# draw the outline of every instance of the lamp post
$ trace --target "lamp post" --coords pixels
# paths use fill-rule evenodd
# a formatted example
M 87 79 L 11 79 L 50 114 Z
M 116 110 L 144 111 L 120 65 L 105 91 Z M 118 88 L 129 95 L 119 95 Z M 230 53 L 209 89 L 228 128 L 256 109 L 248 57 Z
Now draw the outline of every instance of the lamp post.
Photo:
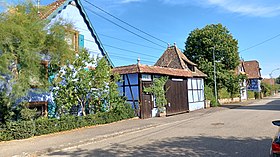
M 275 68 L 277 69 L 272 70 L 270 74 L 269 73 L 271 80 L 272 78 L 272 73 L 277 70 L 280 70 L 280 68 Z
M 215 46 L 214 44 L 213 51 L 213 59 L 214 73 L 214 89 L 215 99 L 217 103 L 218 101 L 217 92 L 217 88 L 216 73 L 216 68 L 215 53 Z

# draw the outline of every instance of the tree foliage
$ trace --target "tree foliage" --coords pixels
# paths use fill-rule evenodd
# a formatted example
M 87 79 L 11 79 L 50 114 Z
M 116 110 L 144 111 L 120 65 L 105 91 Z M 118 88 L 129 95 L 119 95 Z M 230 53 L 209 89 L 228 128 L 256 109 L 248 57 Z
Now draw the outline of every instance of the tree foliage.
M 82 112 L 82 115 L 86 116 L 84 115 L 91 113 L 95 113 L 116 109 L 122 105 L 124 105 L 124 100 L 119 96 L 118 87 L 116 82 L 119 78 L 119 76 L 111 72 L 111 68 L 105 58 L 101 58 L 96 60 L 90 57 L 88 52 L 85 50 L 79 52 L 77 58 L 73 62 L 66 66 L 61 70 L 58 78 L 55 78 L 59 81 L 55 81 L 55 100 L 57 104 L 58 114 L 68 114 L 72 108 L 78 105 Z M 89 65 L 97 65 L 94 69 L 91 67 L 86 69 Z
M 62 64 L 74 57 L 74 52 L 69 47 L 66 41 L 64 40 L 63 35 L 67 34 L 67 30 L 71 25 L 59 22 L 51 26 L 48 25 L 48 21 L 45 19 L 41 19 L 38 15 L 36 7 L 31 3 L 26 3 L 13 6 L 6 12 L 1 13 L 0 20 L 0 61 L 0 79 L 2 84 L 9 84 L 10 88 L 10 91 L 5 91 L 10 99 L 10 101 L 17 99 L 25 95 L 31 86 L 34 87 L 47 89 L 49 84 L 46 78 L 46 70 L 42 65 L 42 59 L 47 58 L 51 58 L 53 63 Z
M 156 99 L 156 104 L 160 111 L 167 103 L 167 101 L 165 96 L 166 90 L 165 91 L 164 87 L 168 79 L 168 77 L 159 77 L 161 78 L 156 78 L 153 80 L 153 84 L 149 87 L 145 88 L 144 89 L 145 92 L 152 93 Z
M 198 64 L 198 68 L 208 75 L 206 80 L 206 84 L 210 86 L 214 86 L 214 68 L 213 52 L 215 55 L 217 83 L 219 89 L 223 88 L 227 86 L 228 89 L 232 94 L 239 90 L 236 88 L 239 81 L 237 76 L 234 76 L 233 72 L 239 64 L 238 44 L 237 40 L 233 38 L 232 34 L 230 34 L 229 30 L 221 24 L 212 24 L 208 25 L 201 29 L 196 29 L 191 32 L 185 43 L 185 49 L 184 54 L 191 60 Z
M 275 79 L 276 84 L 280 84 L 280 75 L 276 78 L 276 81 Z

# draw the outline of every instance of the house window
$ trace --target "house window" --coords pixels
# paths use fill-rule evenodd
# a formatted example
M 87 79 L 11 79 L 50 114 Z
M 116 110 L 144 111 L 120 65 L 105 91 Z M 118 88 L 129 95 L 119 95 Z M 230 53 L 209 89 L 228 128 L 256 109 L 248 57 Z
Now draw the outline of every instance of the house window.
M 151 75 L 147 74 L 142 74 L 142 81 L 152 81 Z
M 80 34 L 79 33 L 79 32 L 74 30 L 70 30 L 65 38 L 66 42 L 71 46 L 71 50 L 75 51 L 76 52 L 77 52 L 83 48 L 84 48 L 84 35 Z
M 187 64 L 187 67 L 193 72 L 195 72 L 195 67 L 192 65 Z
M 69 45 L 71 46 L 71 50 L 73 50 L 77 52 L 78 50 L 78 37 L 79 33 L 77 31 L 73 30 L 69 30 L 67 36 L 66 35 L 65 39 L 68 44 Z
M 204 101 L 204 83 L 203 79 L 199 78 L 192 78 L 188 79 L 188 98 L 190 103 L 195 102 L 199 102 Z
M 183 82 L 183 79 L 173 78 L 172 77 L 172 81 L 181 82 Z
M 48 114 L 48 107 L 47 102 L 43 102 L 45 101 L 41 102 L 31 102 L 26 106 L 30 109 L 36 109 L 36 114 L 38 117 L 41 116 L 47 116 Z

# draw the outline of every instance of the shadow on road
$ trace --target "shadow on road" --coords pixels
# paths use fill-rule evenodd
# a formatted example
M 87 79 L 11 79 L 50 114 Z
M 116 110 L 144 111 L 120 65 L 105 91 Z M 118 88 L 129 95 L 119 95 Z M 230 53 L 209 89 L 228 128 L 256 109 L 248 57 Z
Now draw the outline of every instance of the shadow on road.
M 163 141 L 155 141 L 149 144 L 142 146 L 132 146 L 121 144 L 112 144 L 108 147 L 100 149 L 90 150 L 80 148 L 73 151 L 65 151 L 55 152 L 47 155 L 52 156 L 62 156 L 62 155 L 74 157 L 79 156 L 83 156 L 87 157 L 94 156 L 149 156 L 147 157 L 156 156 L 192 156 L 196 157 L 207 156 L 207 157 L 211 156 L 215 157 L 220 156 L 231 156 L 242 157 L 244 156 L 265 157 L 269 155 L 269 148 L 271 140 L 270 138 L 257 139 L 253 138 L 238 138 L 206 137 L 201 136 L 199 137 L 192 137 L 170 138 Z
M 252 104 L 255 102 L 249 102 L 251 103 L 247 104 L 249 106 L 243 106 L 245 105 L 241 103 L 239 104 L 225 104 L 220 106 L 222 107 L 231 109 L 235 109 L 250 110 L 279 110 L 280 112 L 280 99 L 274 98 L 269 98 L 274 100 L 266 104 L 260 105 L 256 105 Z M 246 105 L 246 102 L 245 103 Z
M 279 110 L 280 112 L 280 101 L 279 99 L 275 99 L 277 100 L 274 100 L 266 104 L 262 105 L 254 105 L 244 106 L 236 108 L 236 109 L 249 110 Z

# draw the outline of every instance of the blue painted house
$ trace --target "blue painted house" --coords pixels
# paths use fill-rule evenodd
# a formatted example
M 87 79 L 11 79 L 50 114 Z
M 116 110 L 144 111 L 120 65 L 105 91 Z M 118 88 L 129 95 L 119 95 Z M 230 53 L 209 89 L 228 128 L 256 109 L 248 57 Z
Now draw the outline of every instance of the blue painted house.
M 77 52 L 82 48 L 87 49 L 91 57 L 105 57 L 112 66 L 113 65 L 97 35 L 89 18 L 88 17 L 80 0 L 58 0 L 46 6 L 42 6 L 38 8 L 39 16 L 43 19 L 47 19 L 49 22 L 49 27 L 59 21 L 65 21 L 73 25 L 73 29 L 68 31 L 72 33 L 66 40 L 72 48 L 74 50 Z M 29 108 L 37 108 L 37 111 L 44 115 L 48 115 L 50 116 L 54 114 L 55 103 L 53 101 L 53 97 L 52 93 L 38 94 L 30 92 L 31 96 L 29 100 Z M 42 62 L 47 66 L 49 60 L 45 57 Z M 89 66 L 94 66 L 93 64 Z

